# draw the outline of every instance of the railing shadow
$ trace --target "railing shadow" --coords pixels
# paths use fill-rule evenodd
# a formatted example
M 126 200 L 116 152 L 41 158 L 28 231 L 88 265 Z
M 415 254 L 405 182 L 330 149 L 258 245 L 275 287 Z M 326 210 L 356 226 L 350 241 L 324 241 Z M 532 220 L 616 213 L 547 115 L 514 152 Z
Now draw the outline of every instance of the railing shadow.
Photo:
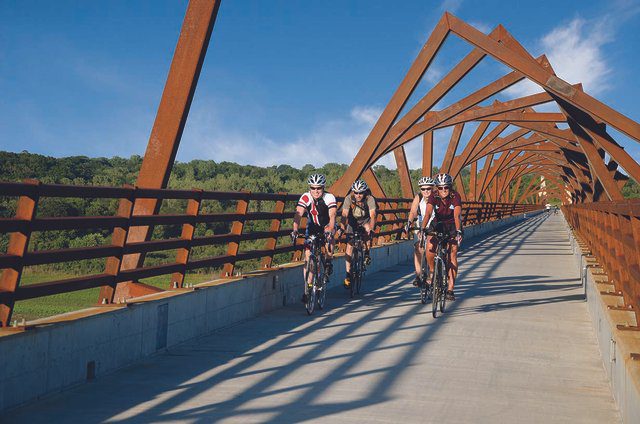
M 461 299 L 449 305 L 447 314 L 435 320 L 430 317 L 430 305 L 420 305 L 416 289 L 411 286 L 412 264 L 399 265 L 392 269 L 402 277 L 389 282 L 390 273 L 380 273 L 367 277 L 367 293 L 358 299 L 345 301 L 346 294 L 338 288 L 330 292 L 328 304 L 333 306 L 319 315 L 307 318 L 299 305 L 288 307 L 185 344 L 121 372 L 101 379 L 99 391 L 96 385 L 86 385 L 42 406 L 50 412 L 41 416 L 74 418 L 78 403 L 90 408 L 82 422 L 148 422 L 181 421 L 208 423 L 223 419 L 254 420 L 271 423 L 296 422 L 383 403 L 393 399 L 390 388 L 408 370 L 451 315 L 490 312 L 500 308 L 527 306 L 526 301 L 492 303 L 481 307 L 465 308 L 465 300 L 478 296 L 488 297 L 513 292 L 544 292 L 552 281 L 554 290 L 571 289 L 573 280 L 552 280 L 543 275 L 526 275 L 513 278 L 495 276 L 496 270 L 514 253 L 521 249 L 542 226 L 547 216 L 538 216 L 474 240 L 465 241 L 465 248 L 461 255 L 461 272 L 457 291 Z M 336 400 L 330 394 L 342 382 L 368 375 L 378 375 L 374 385 L 359 389 L 357 399 Z M 362 365 L 380 352 L 394 354 L 392 364 L 361 370 Z M 418 338 L 398 343 L 393 336 L 420 327 L 424 328 Z M 337 344 L 343 342 L 357 343 L 357 349 L 345 349 L 329 356 L 324 353 Z M 321 378 L 304 379 L 307 367 L 322 368 Z M 533 300 L 539 303 L 573 300 L 573 295 Z M 366 327 L 368 323 L 376 323 L 384 328 L 372 331 Z M 492 249 L 491 262 L 481 252 Z M 202 400 L 205 393 L 214 393 L 214 399 Z M 268 365 L 262 362 L 277 356 L 277 361 Z M 412 321 L 424 317 L 418 325 Z

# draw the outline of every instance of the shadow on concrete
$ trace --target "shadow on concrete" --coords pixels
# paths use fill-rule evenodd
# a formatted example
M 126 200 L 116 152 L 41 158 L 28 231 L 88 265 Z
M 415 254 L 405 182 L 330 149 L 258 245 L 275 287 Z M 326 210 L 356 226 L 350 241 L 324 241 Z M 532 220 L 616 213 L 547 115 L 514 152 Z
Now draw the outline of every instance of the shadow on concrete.
M 208 423 L 223 419 L 254 420 L 266 416 L 259 421 L 271 423 L 297 422 L 383 403 L 391 399 L 389 389 L 401 374 L 409 370 L 415 358 L 447 321 L 447 313 L 435 320 L 430 317 L 430 305 L 420 305 L 417 291 L 411 285 L 413 265 L 404 264 L 368 277 L 365 286 L 366 294 L 351 301 L 340 287 L 329 292 L 328 309 L 308 318 L 300 305 L 293 305 L 189 342 L 109 376 L 16 411 L 5 418 L 14 423 L 26 421 L 35 422 L 77 421 L 86 423 L 111 422 L 129 423 L 187 421 L 193 423 Z M 474 240 L 466 240 L 460 256 L 461 271 L 456 292 L 460 299 L 449 306 L 448 313 L 483 313 L 535 304 L 577 300 L 575 295 L 535 298 L 513 302 L 494 302 L 471 308 L 464 308 L 464 299 L 479 296 L 488 298 L 505 293 L 571 289 L 573 280 L 555 280 L 548 275 L 494 276 L 496 269 L 512 255 L 522 249 L 534 232 L 542 231 L 547 216 L 540 215 Z M 331 391 L 338 382 L 372 374 L 378 375 L 375 385 L 356 400 L 326 402 L 318 400 Z M 400 346 L 406 347 L 391 365 L 358 372 L 358 365 L 372 353 L 390 350 Z M 342 340 L 361 340 L 365 343 L 357 350 L 329 356 L 323 354 L 328 348 Z M 292 377 L 308 366 L 325 367 L 322 377 L 310 382 L 298 383 Z M 391 335 L 420 327 L 424 328 L 418 339 L 403 343 L 388 344 Z M 228 395 L 223 383 L 251 378 L 253 382 L 239 394 Z M 264 359 L 289 350 L 293 354 L 277 366 L 261 366 Z M 254 401 L 288 393 L 285 402 L 280 398 L 266 406 L 253 406 Z M 204 392 L 213 390 L 220 394 L 191 407 L 191 402 Z M 377 331 L 362 331 L 364 324 L 376 321 L 384 322 L 384 329 Z M 407 320 L 424 314 L 424 325 L 408 325 Z M 330 329 L 332 333 L 324 339 L 317 336 Z M 337 364 L 325 365 L 338 358 L 343 360 Z M 389 283 L 390 276 L 401 276 Z

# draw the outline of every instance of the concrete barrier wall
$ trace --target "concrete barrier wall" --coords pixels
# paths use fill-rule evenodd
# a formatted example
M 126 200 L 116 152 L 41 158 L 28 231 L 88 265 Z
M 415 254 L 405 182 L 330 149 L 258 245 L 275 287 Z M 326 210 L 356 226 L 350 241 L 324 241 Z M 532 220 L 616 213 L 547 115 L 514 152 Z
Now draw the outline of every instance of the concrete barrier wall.
M 635 315 L 632 311 L 616 309 L 623 305 L 622 297 L 615 294 L 613 285 L 608 283 L 607 278 L 598 273 L 594 273 L 595 269 L 589 266 L 567 223 L 567 229 L 569 233 L 576 266 L 576 274 L 581 280 L 583 285 L 585 298 L 598 342 L 603 364 L 607 374 L 613 394 L 624 423 L 640 423 L 640 361 L 631 358 L 631 352 L 640 352 L 640 332 L 629 330 L 619 330 L 617 326 L 637 326 Z M 600 292 L 612 292 L 612 294 L 604 294 Z
M 166 292 L 138 298 L 124 305 L 88 309 L 29 323 L 36 324 L 35 328 L 23 332 L 0 337 L 0 412 L 113 371 L 167 348 L 288 304 L 299 304 L 302 290 L 300 265 L 291 264 L 274 271 L 253 273 L 235 280 L 224 280 L 201 284 L 192 290 Z M 372 250 L 372 263 L 367 272 L 372 273 L 411 259 L 414 243 L 406 241 L 377 247 Z M 525 219 L 523 214 L 502 220 L 466 228 L 465 238 L 469 239 Z M 344 271 L 344 256 L 334 259 L 334 272 L 329 287 L 340 284 Z

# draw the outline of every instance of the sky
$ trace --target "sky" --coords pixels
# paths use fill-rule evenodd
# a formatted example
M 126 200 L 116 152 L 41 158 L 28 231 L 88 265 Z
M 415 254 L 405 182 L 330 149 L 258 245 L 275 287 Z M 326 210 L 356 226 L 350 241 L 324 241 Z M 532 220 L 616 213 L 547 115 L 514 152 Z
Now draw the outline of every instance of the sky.
M 276 1 L 222 0 L 210 43 L 177 157 L 179 161 L 206 159 L 256 165 L 350 163 L 444 11 L 449 11 L 486 33 L 501 23 L 535 56 L 546 53 L 558 76 L 572 83 L 582 82 L 585 91 L 636 121 L 640 121 L 640 0 L 515 2 L 456 0 L 412 0 L 391 2 L 374 0 Z M 59 157 L 77 155 L 96 157 L 143 155 L 162 92 L 187 5 L 186 0 L 119 1 L 72 1 L 0 0 L 0 150 L 36 153 Z M 409 102 L 409 107 L 471 49 L 470 45 L 450 35 Z M 456 88 L 438 103 L 437 110 L 508 72 L 506 67 L 488 57 Z M 442 160 L 451 131 L 446 129 L 435 132 L 434 164 Z M 520 83 L 498 97 L 504 100 L 540 91 L 536 85 Z M 421 162 L 421 142 L 417 140 L 405 146 L 410 166 L 417 169 Z M 612 129 L 611 134 L 640 162 L 640 145 Z M 474 125 L 466 126 L 462 139 L 469 138 Z M 379 162 L 394 168 L 390 156 Z

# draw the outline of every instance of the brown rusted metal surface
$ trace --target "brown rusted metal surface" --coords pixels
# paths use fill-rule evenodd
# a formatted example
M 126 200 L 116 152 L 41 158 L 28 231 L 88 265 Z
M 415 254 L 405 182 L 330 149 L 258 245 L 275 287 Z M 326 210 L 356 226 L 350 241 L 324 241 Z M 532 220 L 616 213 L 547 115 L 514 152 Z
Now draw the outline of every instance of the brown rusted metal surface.
M 205 57 L 221 0 L 190 0 L 187 9 L 166 82 L 136 184 L 137 187 L 158 189 L 166 187 L 172 168 Z M 139 198 L 134 205 L 134 213 L 138 215 L 154 215 L 159 209 L 160 205 L 156 198 Z M 128 238 L 131 243 L 147 240 L 151 229 L 147 226 L 134 226 L 128 230 Z M 135 268 L 143 264 L 144 254 L 125 255 L 120 266 L 124 269 Z
M 616 291 L 622 293 L 625 305 L 629 305 L 636 314 L 636 318 L 640 319 L 638 312 L 640 308 L 640 199 L 575 204 L 563 206 L 562 210 L 577 238 L 584 244 L 603 267 Z
M 235 265 L 243 261 L 257 259 L 270 265 L 274 255 L 302 250 L 302 246 L 287 244 L 277 247 L 273 240 L 289 235 L 290 228 L 280 229 L 279 222 L 292 216 L 299 195 L 282 193 L 212 192 L 199 190 L 148 190 L 131 187 L 84 187 L 71 189 L 66 186 L 32 183 L 26 184 L 0 184 L 0 196 L 17 197 L 18 210 L 15 218 L 0 221 L 0 233 L 9 233 L 12 241 L 6 254 L 0 255 L 0 266 L 3 270 L 0 297 L 3 314 L 3 326 L 7 326 L 15 302 L 28 299 L 98 287 L 102 287 L 101 296 L 115 296 L 118 301 L 162 290 L 169 290 L 183 286 L 185 273 L 202 268 L 211 269 L 212 277 L 216 268 L 226 273 L 233 273 Z M 27 249 L 29 235 L 34 228 L 44 232 L 63 228 L 115 228 L 111 244 L 81 249 L 60 249 L 48 251 L 31 251 Z M 100 198 L 104 195 L 121 198 L 116 216 L 66 216 L 53 218 L 35 216 L 39 200 L 48 197 Z M 20 286 L 20 272 L 24 266 L 36 264 L 56 264 L 89 258 L 105 260 L 105 273 L 85 275 L 63 280 L 55 280 Z M 378 235 L 381 240 L 400 235 L 412 198 L 385 198 L 375 179 L 372 187 L 380 202 Z M 470 202 L 464 204 L 464 211 L 468 218 L 467 225 L 473 224 L 535 209 L 537 205 L 490 204 Z M 126 239 L 126 229 L 134 224 L 172 223 L 182 226 L 181 238 L 132 242 Z M 185 213 L 172 215 L 137 215 L 130 210 L 139 196 L 152 197 L 159 201 L 174 199 L 188 199 Z M 142 266 L 126 270 L 118 267 L 118 259 L 125 254 L 144 253 L 176 249 L 175 262 L 155 265 Z M 200 206 L 203 199 L 236 201 L 235 213 L 203 214 Z M 197 237 L 195 233 L 196 225 L 223 221 L 232 225 L 228 233 Z M 227 253 L 220 256 L 192 258 L 191 251 L 195 246 L 227 245 Z M 141 283 L 127 285 L 123 283 L 166 274 L 166 286 L 161 289 Z M 271 220 L 270 231 L 244 231 L 243 223 L 250 220 Z M 267 212 L 255 211 L 249 212 L 251 203 L 264 200 L 276 201 L 275 209 Z M 240 243 L 244 240 L 266 240 L 265 249 L 242 251 Z M 117 293 L 112 289 L 117 286 L 123 288 Z M 483 213 L 489 209 L 495 212 L 490 214 Z

